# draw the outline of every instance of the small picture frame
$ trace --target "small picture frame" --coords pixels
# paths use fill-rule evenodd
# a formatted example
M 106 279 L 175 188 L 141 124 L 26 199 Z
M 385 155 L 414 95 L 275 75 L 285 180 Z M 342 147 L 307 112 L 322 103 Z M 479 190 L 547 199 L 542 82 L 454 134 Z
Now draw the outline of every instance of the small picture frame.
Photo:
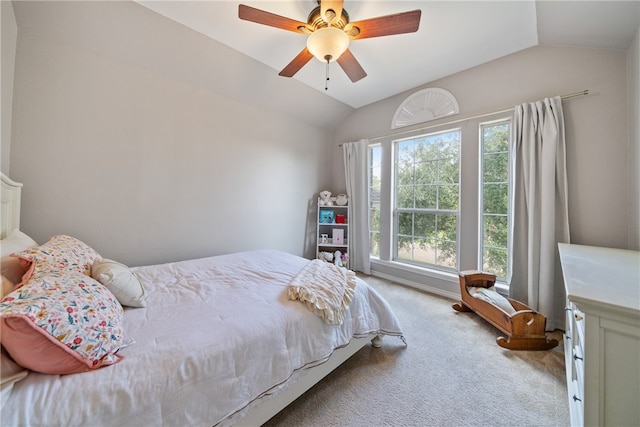
M 332 243 L 338 245 L 343 245 L 344 243 L 344 229 L 338 229 L 334 228 L 332 231 Z
M 325 224 L 329 224 L 334 223 L 334 210 L 332 209 L 320 209 L 319 216 L 319 222 Z

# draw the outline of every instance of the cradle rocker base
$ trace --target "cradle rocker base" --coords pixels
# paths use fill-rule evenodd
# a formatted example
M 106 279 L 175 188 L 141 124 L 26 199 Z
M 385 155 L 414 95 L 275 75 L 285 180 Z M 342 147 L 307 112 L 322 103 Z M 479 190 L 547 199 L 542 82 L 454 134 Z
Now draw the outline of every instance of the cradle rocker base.
M 461 301 L 451 306 L 458 312 L 474 312 L 506 335 L 497 337 L 496 342 L 501 347 L 512 350 L 548 350 L 558 346 L 558 340 L 548 338 L 545 333 L 546 317 L 519 301 L 508 298 L 508 302 L 516 312 L 510 314 L 498 306 L 486 301 L 472 296 L 468 291 L 468 287 L 475 287 L 490 288 L 495 284 L 496 276 L 491 274 L 477 271 L 464 271 L 459 273 Z

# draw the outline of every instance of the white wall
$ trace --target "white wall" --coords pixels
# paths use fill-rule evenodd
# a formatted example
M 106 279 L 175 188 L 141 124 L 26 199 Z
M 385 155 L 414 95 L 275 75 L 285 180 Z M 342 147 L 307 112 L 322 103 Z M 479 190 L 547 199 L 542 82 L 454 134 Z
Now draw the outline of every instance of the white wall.
M 627 170 L 629 151 L 628 139 L 627 68 L 626 51 L 563 47 L 537 46 L 499 59 L 436 81 L 424 86 L 356 110 L 334 131 L 334 163 L 342 158 L 338 143 L 390 134 L 400 130 L 390 130 L 391 121 L 396 109 L 407 96 L 424 87 L 439 87 L 450 91 L 458 100 L 461 109 L 458 116 L 427 123 L 428 125 L 508 108 L 521 103 L 589 89 L 590 95 L 564 100 L 563 107 L 565 116 L 568 164 L 570 225 L 572 243 L 623 248 L 628 246 L 629 222 L 639 219 L 628 217 L 634 213 L 629 208 L 630 175 Z M 344 187 L 344 174 L 341 168 L 335 168 L 333 187 Z M 449 284 L 435 284 L 453 291 Z M 415 276 L 412 281 L 425 280 Z
M 460 114 L 448 120 L 504 109 L 521 103 L 588 89 L 589 95 L 563 101 L 566 125 L 570 205 L 571 238 L 574 243 L 623 248 L 627 246 L 627 201 L 629 184 L 626 172 L 627 156 L 627 77 L 625 52 L 614 50 L 541 46 L 528 49 L 431 83 L 423 87 L 439 87 L 449 90 L 457 99 L 460 105 Z M 334 133 L 335 143 L 333 153 L 335 158 L 341 157 L 341 151 L 337 148 L 339 143 L 394 133 L 390 128 L 391 120 L 396 109 L 405 98 L 422 87 L 356 110 Z M 333 169 L 334 187 L 344 187 L 344 173 L 341 168 Z M 448 121 L 443 119 L 427 125 Z
M 629 125 L 629 209 L 629 221 L 628 244 L 629 249 L 640 250 L 640 27 L 628 52 L 627 59 L 628 74 L 627 72 L 629 111 L 628 109 Z
M 209 40 L 133 3 L 118 2 L 101 6 L 125 9 L 126 14 L 113 25 L 109 38 L 116 54 L 104 53 L 88 40 L 92 24 L 106 26 L 103 13 L 82 16 L 83 22 L 70 23 L 71 15 L 52 23 L 45 16 L 37 15 L 43 25 L 25 26 L 25 10 L 39 4 L 15 5 L 18 30 L 14 99 L 11 170 L 13 179 L 23 182 L 22 229 L 41 243 L 55 233 L 68 233 L 81 239 L 104 255 L 132 266 L 259 248 L 275 248 L 296 254 L 313 256 L 314 225 L 308 224 L 317 191 L 330 183 L 328 173 L 320 166 L 329 164 L 327 131 L 282 113 L 229 98 L 202 84 L 168 72 L 175 64 L 154 68 L 153 62 L 171 62 L 164 44 L 123 35 L 133 18 L 131 13 L 145 13 L 150 29 L 173 41 L 169 49 L 193 51 L 190 67 L 208 66 L 208 59 L 200 64 L 199 58 L 216 54 Z M 141 65 L 138 57 L 113 56 L 133 49 L 150 58 Z M 75 34 L 59 38 L 56 31 L 75 26 Z M 91 12 L 91 3 L 80 3 Z M 42 31 L 51 26 L 50 35 Z M 61 3 L 62 8 L 75 3 Z
M 1 30 L 1 44 L 2 60 L 0 63 L 0 87 L 1 103 L 0 107 L 1 115 L 0 148 L 0 169 L 8 175 L 10 171 L 11 123 L 12 111 L 14 71 L 17 31 L 17 25 L 11 1 L 0 1 Z

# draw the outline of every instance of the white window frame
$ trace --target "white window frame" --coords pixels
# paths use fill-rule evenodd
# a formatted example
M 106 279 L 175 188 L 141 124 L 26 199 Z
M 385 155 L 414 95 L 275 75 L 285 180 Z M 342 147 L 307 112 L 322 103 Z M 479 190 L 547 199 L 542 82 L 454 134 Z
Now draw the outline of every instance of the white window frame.
M 449 272 L 453 272 L 458 271 L 459 237 L 458 239 L 460 215 L 460 156 L 462 129 L 458 126 L 441 130 L 423 133 L 411 137 L 393 140 L 393 144 L 394 155 L 397 151 L 397 145 L 404 142 L 421 138 L 435 137 L 437 135 L 456 132 L 459 134 L 458 149 L 458 181 L 457 185 L 458 189 L 458 198 L 456 210 L 438 208 L 403 208 L 397 207 L 397 194 L 392 198 L 393 222 L 391 231 L 393 238 L 392 260 L 399 263 L 404 263 L 430 269 Z M 400 258 L 398 252 L 399 216 L 400 213 L 406 213 L 419 214 L 424 213 L 438 215 L 451 215 L 455 217 L 456 225 L 455 257 L 456 265 L 451 267 Z M 397 189 L 398 181 L 397 158 L 394 158 L 393 190 Z M 412 237 L 416 237 L 412 232 Z M 440 186 L 438 181 L 437 185 Z
M 493 120 L 480 122 L 478 125 L 478 142 L 479 146 L 478 165 L 478 258 L 478 269 L 482 271 L 484 263 L 483 257 L 484 251 L 484 214 L 483 210 L 484 202 L 484 179 L 483 168 L 484 152 L 482 131 L 484 127 L 506 123 L 509 125 L 509 137 L 507 155 L 508 160 L 507 167 L 508 176 L 507 181 L 508 194 L 507 229 L 507 267 L 506 278 L 498 277 L 497 282 L 507 285 L 507 281 L 510 276 L 511 261 L 512 253 L 509 247 L 511 240 L 511 229 L 513 217 L 513 207 L 512 198 L 513 184 L 511 152 L 512 148 L 512 128 L 513 124 L 511 118 L 502 118 Z
M 413 131 L 403 132 L 401 137 L 397 134 L 372 141 L 372 145 L 380 145 L 382 153 L 382 176 L 380 202 L 380 257 L 371 257 L 372 273 L 391 278 L 407 284 L 425 287 L 424 283 L 428 283 L 427 288 L 432 291 L 443 290 L 443 295 L 450 295 L 451 285 L 457 286 L 458 280 L 457 272 L 447 271 L 399 262 L 393 260 L 393 208 L 394 192 L 393 171 L 394 157 L 393 140 L 413 138 L 422 134 L 443 131 L 456 127 L 461 127 L 460 166 L 460 199 L 457 235 L 458 241 L 457 263 L 459 271 L 481 269 L 479 250 L 481 246 L 480 233 L 480 201 L 479 197 L 480 179 L 480 145 L 479 141 L 480 123 L 497 122 L 510 120 L 510 115 L 503 113 L 466 120 L 462 122 L 435 125 Z M 506 284 L 499 283 L 498 288 L 505 289 Z

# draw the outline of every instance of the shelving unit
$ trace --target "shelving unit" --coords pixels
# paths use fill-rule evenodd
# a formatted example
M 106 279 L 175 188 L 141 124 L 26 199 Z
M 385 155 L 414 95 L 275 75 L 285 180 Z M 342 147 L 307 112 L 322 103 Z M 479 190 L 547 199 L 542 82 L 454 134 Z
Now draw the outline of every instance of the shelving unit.
M 349 205 L 340 206 L 336 205 L 334 201 L 334 206 L 320 206 L 320 198 L 318 198 L 318 207 L 316 219 L 317 221 L 317 227 L 316 238 L 317 242 L 316 249 L 316 258 L 321 259 L 326 259 L 320 255 L 325 252 L 329 252 L 335 255 L 335 251 L 339 251 L 343 254 L 349 254 L 348 237 Z M 341 229 L 343 236 L 342 242 L 335 242 L 334 235 L 339 234 Z M 342 263 L 342 266 L 349 268 L 349 264 L 347 260 L 346 264 Z M 326 241 L 323 240 L 323 235 L 326 236 Z M 336 222 L 341 220 L 344 219 L 344 222 Z M 334 214 L 328 215 L 329 211 Z

